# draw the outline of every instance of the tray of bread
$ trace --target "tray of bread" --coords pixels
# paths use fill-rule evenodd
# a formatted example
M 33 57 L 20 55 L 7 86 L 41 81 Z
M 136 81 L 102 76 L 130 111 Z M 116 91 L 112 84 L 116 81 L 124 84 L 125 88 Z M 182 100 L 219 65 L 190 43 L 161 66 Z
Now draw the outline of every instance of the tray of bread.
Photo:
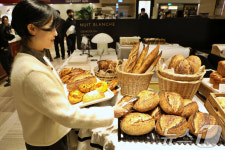
M 203 105 L 197 101 L 192 100 L 188 99 L 183 99 L 178 93 L 172 92 L 162 92 L 158 93 L 153 91 L 143 90 L 135 96 L 140 98 L 136 101 L 132 101 L 124 106 L 124 103 L 128 102 L 133 97 L 125 96 L 116 104 L 116 115 L 119 119 L 118 124 L 118 141 L 140 142 L 144 142 L 168 144 L 182 144 L 202 144 L 221 145 L 225 146 L 225 141 L 221 134 L 221 129 L 217 122 L 216 118 L 212 115 L 209 114 Z
M 113 80 L 109 82 L 103 81 L 92 75 L 89 71 L 78 68 L 64 68 L 59 72 L 59 76 L 64 84 L 64 88 L 70 103 L 76 105 L 80 107 L 83 107 L 102 102 L 109 100 L 111 100 L 118 91 L 115 89 L 118 83 L 118 80 Z

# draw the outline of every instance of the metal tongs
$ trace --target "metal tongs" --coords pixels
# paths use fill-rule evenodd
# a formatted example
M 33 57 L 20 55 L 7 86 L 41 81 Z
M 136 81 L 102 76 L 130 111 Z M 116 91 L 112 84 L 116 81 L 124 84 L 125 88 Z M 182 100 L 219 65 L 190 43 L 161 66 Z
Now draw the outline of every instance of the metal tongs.
M 141 97 L 138 96 L 133 98 L 132 98 L 128 101 L 124 103 L 121 107 L 123 107 L 129 103 L 136 101 Z

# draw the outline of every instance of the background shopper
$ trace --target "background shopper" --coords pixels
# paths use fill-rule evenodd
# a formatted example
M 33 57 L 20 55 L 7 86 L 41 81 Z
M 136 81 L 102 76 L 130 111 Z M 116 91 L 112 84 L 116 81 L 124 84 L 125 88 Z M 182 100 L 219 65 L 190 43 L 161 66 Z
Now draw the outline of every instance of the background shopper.
M 138 17 L 139 20 L 144 20 L 148 19 L 148 15 L 145 11 L 145 8 L 143 8 L 142 7 L 141 12 Z
M 74 10 L 70 9 L 68 9 L 67 12 L 68 18 L 66 20 L 66 26 L 67 44 L 68 50 L 67 50 L 69 57 L 71 53 L 72 54 L 76 48 L 75 43 L 76 45 L 76 21 L 74 17 Z
M 10 77 L 11 69 L 12 59 L 11 50 L 8 41 L 9 41 L 15 38 L 16 37 L 12 34 L 11 33 L 11 26 L 9 24 L 9 20 L 7 16 L 3 16 L 2 19 L 2 24 L 0 24 L 0 61 L 3 67 L 7 74 L 8 78 L 7 83 L 4 85 L 5 87 L 10 86 Z
M 94 128 L 108 126 L 112 124 L 114 116 L 113 107 L 100 107 L 80 108 L 75 105 L 70 104 L 65 93 L 63 84 L 54 68 L 52 66 L 46 57 L 43 57 L 43 49 L 49 49 L 53 46 L 55 37 L 57 34 L 55 26 L 57 24 L 58 16 L 57 12 L 43 1 L 35 0 L 21 0 L 14 8 L 12 15 L 12 26 L 21 38 L 21 52 L 17 54 L 14 60 L 11 77 L 12 81 L 12 88 L 15 104 L 22 127 L 26 148 L 29 150 L 44 150 L 48 149 L 55 150 L 68 150 L 67 146 L 66 137 L 71 128 Z
M 61 17 L 59 17 L 58 26 L 57 24 L 56 29 L 58 34 L 55 38 L 54 44 L 55 48 L 56 56 L 54 59 L 60 58 L 59 48 L 59 44 L 60 46 L 62 59 L 65 59 L 65 50 L 64 41 L 64 37 L 66 37 L 65 24 L 65 20 L 61 18 Z M 60 16 L 60 12 L 58 9 L 57 11 L 59 15 Z

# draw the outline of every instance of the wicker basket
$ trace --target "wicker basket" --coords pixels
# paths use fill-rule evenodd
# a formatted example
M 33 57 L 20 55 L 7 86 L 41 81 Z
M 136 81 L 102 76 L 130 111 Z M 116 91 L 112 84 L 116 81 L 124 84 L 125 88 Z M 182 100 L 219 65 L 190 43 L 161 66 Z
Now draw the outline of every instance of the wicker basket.
M 96 76 L 101 80 L 110 81 L 117 78 L 117 73 L 116 72 L 114 73 L 108 73 L 108 71 L 104 72 L 106 73 L 98 72 L 98 68 L 96 66 L 94 69 L 95 76 Z
M 118 65 L 116 69 L 117 71 L 117 73 L 119 85 L 121 88 L 121 94 L 123 95 L 136 96 L 138 92 L 148 89 L 148 87 L 150 83 L 152 76 L 154 72 L 150 72 L 145 74 L 143 74 L 127 73 L 123 71 L 121 71 L 121 65 Z
M 157 68 L 162 76 L 167 78 L 170 79 L 178 81 L 196 81 L 200 79 L 205 75 L 206 71 L 205 72 L 205 67 L 204 65 L 200 67 L 200 69 L 198 73 L 196 74 L 189 75 L 179 74 L 174 73 L 166 71 L 167 70 L 164 70 L 162 66 L 163 66 L 162 61 L 163 63 L 162 59 L 161 59 L 158 64 L 157 67 Z
M 158 77 L 159 81 L 159 87 L 160 91 L 170 92 L 174 92 L 178 93 L 185 99 L 192 99 L 196 93 L 201 83 L 202 79 L 202 78 L 196 81 L 178 81 L 170 79 L 164 77 L 157 71 L 156 73 Z

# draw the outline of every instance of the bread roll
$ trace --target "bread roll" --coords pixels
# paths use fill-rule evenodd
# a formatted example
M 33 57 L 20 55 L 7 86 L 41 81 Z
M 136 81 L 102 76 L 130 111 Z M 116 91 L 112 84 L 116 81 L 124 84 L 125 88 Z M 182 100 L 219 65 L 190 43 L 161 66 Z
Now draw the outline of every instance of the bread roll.
M 136 101 L 136 102 L 133 107 L 136 110 L 140 112 L 144 112 L 154 109 L 159 103 L 159 98 L 158 94 L 152 91 L 146 90 L 142 90 L 144 91 L 139 92 L 137 96 L 141 97 Z
M 83 103 L 85 103 L 99 99 L 101 99 L 105 97 L 105 94 L 104 93 L 99 91 L 100 90 L 96 90 L 86 93 L 85 94 L 83 97 Z
M 188 124 L 185 118 L 180 116 L 170 115 L 162 115 L 157 121 L 156 125 L 156 129 L 157 133 L 158 133 L 163 136 L 170 137 L 174 137 L 176 138 L 181 136 L 185 134 L 188 127 Z
M 122 117 L 131 112 L 134 104 L 134 102 L 127 103 L 126 105 L 123 104 L 127 102 L 133 97 L 129 96 L 124 96 L 116 105 L 116 110 L 114 110 L 114 111 L 116 118 Z
M 150 66 L 153 62 L 154 60 L 157 56 L 159 51 L 159 46 L 161 45 L 157 45 L 155 49 L 153 50 L 152 51 L 147 57 L 144 61 L 143 63 L 136 73 L 145 73 L 146 71 Z
M 181 116 L 188 118 L 189 117 L 194 113 L 197 112 L 199 108 L 197 103 L 189 99 L 183 99 L 184 104 L 184 108 L 181 114 Z
M 71 104 L 75 104 L 81 102 L 83 98 L 84 95 L 85 94 L 79 91 L 80 90 L 77 90 L 69 92 L 68 99 Z
M 149 114 L 156 120 L 157 120 L 161 117 L 162 113 L 161 109 L 158 105 L 157 107 L 150 111 Z
M 160 93 L 160 103 L 159 101 L 160 106 L 164 112 L 169 113 L 167 114 L 181 115 L 182 112 L 184 108 L 184 105 L 182 97 L 181 98 L 180 94 L 173 92 L 164 92 Z
M 168 69 L 174 68 L 179 64 L 181 60 L 185 59 L 183 55 L 178 54 L 178 55 L 173 56 L 169 64 Z
M 125 72 L 131 73 L 132 72 L 134 67 L 136 64 L 138 58 L 139 48 L 140 42 L 138 43 L 137 44 L 133 46 L 133 48 L 130 53 L 128 57 L 128 59 L 125 65 Z
M 145 45 L 139 57 L 138 58 L 137 62 L 133 70 L 133 73 L 137 73 L 138 69 L 139 69 L 143 62 L 145 57 L 146 57 L 146 56 L 148 52 L 149 46 L 148 44 L 146 48 Z
M 218 62 L 217 70 L 220 75 L 224 78 L 225 76 L 225 60 L 221 61 Z
M 190 55 L 187 59 L 186 57 L 187 62 L 188 60 L 189 62 L 192 67 L 190 67 L 194 70 L 192 70 L 192 74 L 198 73 L 201 66 L 201 60 L 198 56 Z
M 203 139 L 206 139 L 214 137 L 217 134 L 218 130 L 217 122 L 215 118 L 215 117 L 207 113 L 197 112 L 196 112 L 190 116 L 188 120 L 189 132 L 196 136 L 197 136 Z
M 175 71 L 174 69 L 175 73 L 180 74 L 193 74 L 192 69 L 193 71 L 193 69 L 188 60 L 184 59 L 180 61 L 179 64 L 175 66 Z
M 142 113 L 131 113 L 127 115 L 121 120 L 120 127 L 123 132 L 129 135 L 132 135 L 137 136 L 146 134 L 150 132 L 154 129 L 155 125 L 155 121 L 150 115 Z

